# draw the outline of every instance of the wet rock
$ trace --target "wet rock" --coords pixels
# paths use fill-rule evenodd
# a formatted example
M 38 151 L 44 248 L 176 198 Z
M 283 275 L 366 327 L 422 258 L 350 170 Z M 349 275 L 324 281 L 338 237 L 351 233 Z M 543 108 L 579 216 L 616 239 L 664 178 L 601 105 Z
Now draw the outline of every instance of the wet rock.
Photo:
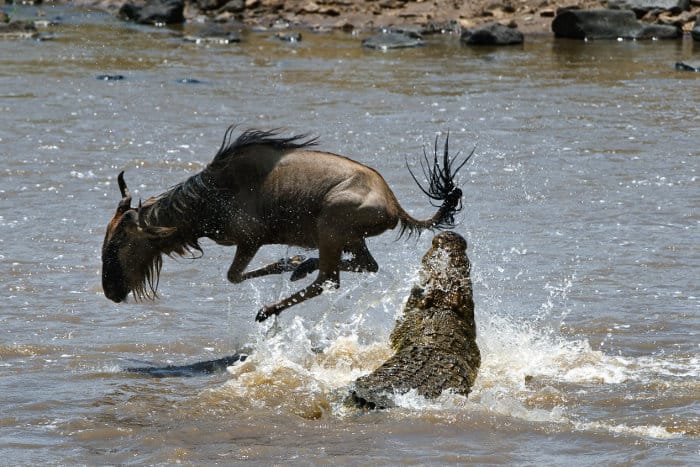
M 192 34 L 187 35 L 183 37 L 183 41 L 199 44 L 226 44 L 237 43 L 241 41 L 239 34 L 235 31 L 227 29 L 221 25 L 215 24 L 209 24 Z
M 297 32 L 282 32 L 274 34 L 273 38 L 280 41 L 294 43 L 302 41 L 302 37 L 301 33 Z
M 432 20 L 427 22 L 425 26 L 422 29 L 421 34 L 427 35 L 432 34 L 461 34 L 461 27 L 458 21 L 456 20 L 436 21 Z
M 197 79 L 193 78 L 180 78 L 182 79 L 177 79 L 175 82 L 179 84 L 186 84 L 190 85 L 203 84 L 203 82 Z
M 176 24 L 185 22 L 184 13 L 185 0 L 148 0 L 142 7 L 130 2 L 124 3 L 117 14 L 120 18 L 142 24 L 152 24 L 156 25 L 165 24 Z
M 194 2 L 199 9 L 203 11 L 215 10 L 220 8 L 227 4 L 227 0 L 195 0 Z M 245 4 L 241 1 L 236 1 L 233 6 L 239 8 L 244 8 Z
M 245 11 L 245 0 L 231 0 L 225 3 L 218 9 L 217 13 L 241 13 Z
M 362 41 L 362 46 L 366 48 L 382 50 L 417 47 L 424 45 L 423 37 L 419 33 L 408 31 L 386 31 L 368 38 Z
M 691 37 L 696 41 L 700 41 L 700 20 L 697 20 L 691 32 Z
M 524 35 L 517 28 L 513 28 L 497 23 L 492 23 L 473 30 L 467 30 L 462 33 L 460 40 L 467 45 L 509 45 L 522 44 L 524 41 Z
M 665 39 L 682 37 L 682 33 L 678 27 L 666 25 L 651 25 L 640 22 L 633 11 L 627 10 L 598 9 L 593 10 L 564 9 L 559 11 L 552 23 L 552 30 L 557 38 L 567 38 L 591 40 L 638 39 Z
M 652 10 L 665 11 L 670 11 L 677 14 L 688 9 L 690 5 L 690 0 L 609 0 L 607 3 L 608 8 L 620 10 L 633 10 L 639 18 L 640 18 Z
M 36 39 L 40 38 L 40 35 L 33 23 L 28 21 L 12 21 L 10 22 L 6 22 L 0 23 L 0 39 L 16 40 L 31 39 Z
M 98 80 L 105 81 L 118 81 L 126 79 L 125 76 L 118 74 L 112 75 L 105 74 L 96 76 L 97 81 Z
M 403 316 L 398 320 L 390 338 L 395 354 L 369 375 L 358 378 L 350 387 L 349 404 L 370 409 L 391 407 L 395 405 L 394 396 L 414 390 L 424 398 L 437 398 L 445 389 L 466 396 L 474 383 L 480 363 L 480 352 L 476 343 L 476 331 L 469 260 L 466 254 L 467 245 L 466 240 L 454 232 L 447 231 L 434 236 L 431 249 L 424 255 L 418 282 L 414 286 L 406 303 Z
M 682 38 L 683 34 L 681 27 L 672 25 L 656 24 L 642 24 L 642 27 L 635 39 L 639 40 L 650 39 L 675 39 Z
M 699 72 L 700 72 L 700 62 L 689 63 L 687 62 L 676 62 L 675 65 L 675 69 L 680 71 Z

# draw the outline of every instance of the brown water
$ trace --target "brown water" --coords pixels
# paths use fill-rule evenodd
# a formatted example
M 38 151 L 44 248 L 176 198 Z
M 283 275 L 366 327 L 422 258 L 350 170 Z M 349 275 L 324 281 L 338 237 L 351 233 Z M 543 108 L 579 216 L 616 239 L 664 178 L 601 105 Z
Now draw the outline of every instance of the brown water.
M 62 16 L 51 41 L 0 42 L 0 294 L 0 451 L 9 464 L 332 463 L 362 464 L 691 465 L 700 461 L 700 292 L 697 279 L 700 268 L 700 120 L 697 97 L 700 76 L 674 71 L 674 61 L 699 59 L 700 47 L 688 41 L 593 43 L 555 41 L 548 36 L 529 37 L 524 47 L 473 49 L 461 47 L 454 36 L 429 39 L 426 48 L 380 53 L 360 48 L 361 35 L 304 33 L 300 44 L 271 41 L 271 33 L 245 33 L 241 44 L 209 47 L 183 43 L 178 30 L 126 26 L 102 14 L 47 8 L 48 17 Z M 149 197 L 197 172 L 211 159 L 229 123 L 262 128 L 283 127 L 320 136 L 322 146 L 378 168 L 409 212 L 426 217 L 433 210 L 405 171 L 404 157 L 415 163 L 437 133 L 450 130 L 452 149 L 477 152 L 461 178 L 466 204 L 457 230 L 469 238 L 482 369 L 469 399 L 447 394 L 433 402 L 408 394 L 394 410 L 360 415 L 343 407 L 344 386 L 388 356 L 387 340 L 432 235 L 398 242 L 391 232 L 368 242 L 382 268 L 374 275 L 343 274 L 341 289 L 286 311 L 276 324 L 252 321 L 258 308 L 298 288 L 285 275 L 230 285 L 224 278 L 234 251 L 205 241 L 203 259 L 165 260 L 158 302 L 116 305 L 101 295 L 100 250 L 104 229 L 119 200 L 115 174 L 124 169 L 134 197 Z M 223 357 L 243 349 L 253 356 L 225 373 L 187 378 L 152 378 L 123 372 L 130 366 L 182 364 Z M 260 265 L 301 250 L 268 246 L 254 261 Z M 122 74 L 124 81 L 99 81 L 101 74 Z

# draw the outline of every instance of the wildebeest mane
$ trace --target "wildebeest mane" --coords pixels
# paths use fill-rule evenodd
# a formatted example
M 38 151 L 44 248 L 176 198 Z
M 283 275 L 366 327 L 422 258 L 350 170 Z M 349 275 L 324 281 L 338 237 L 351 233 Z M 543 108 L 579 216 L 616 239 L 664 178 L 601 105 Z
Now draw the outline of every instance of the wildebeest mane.
M 206 202 L 207 198 L 210 193 L 210 189 L 203 179 L 201 173 L 199 173 L 172 187 L 164 193 L 158 196 L 149 213 L 149 223 L 156 225 L 164 225 L 163 221 L 167 222 L 168 218 L 175 216 L 186 216 L 191 214 L 193 210 L 197 210 L 201 204 Z
M 216 198 L 218 188 L 210 176 L 225 167 L 248 147 L 259 145 L 270 147 L 276 150 L 283 151 L 313 146 L 317 140 L 305 134 L 289 136 L 280 136 L 280 130 L 245 130 L 234 140 L 235 124 L 227 129 L 220 147 L 213 160 L 205 170 L 174 186 L 144 206 L 146 223 L 150 225 L 177 227 L 176 234 L 157 241 L 157 250 L 152 250 L 152 254 L 142 262 L 139 272 L 140 282 L 133 288 L 134 296 L 138 299 L 155 299 L 162 262 L 162 254 L 184 257 L 190 254 L 193 258 L 201 255 L 203 251 L 193 225 L 187 220 L 196 219 L 198 215 L 206 211 L 209 203 Z
M 242 153 L 245 148 L 256 145 L 260 145 L 267 146 L 280 151 L 290 150 L 315 146 L 317 143 L 317 137 L 311 137 L 307 134 L 301 134 L 289 136 L 280 136 L 281 129 L 275 129 L 266 131 L 250 129 L 244 131 L 234 140 L 233 135 L 237 127 L 236 125 L 230 125 L 226 131 L 221 146 L 207 170 L 214 171 L 223 167 L 233 158 Z

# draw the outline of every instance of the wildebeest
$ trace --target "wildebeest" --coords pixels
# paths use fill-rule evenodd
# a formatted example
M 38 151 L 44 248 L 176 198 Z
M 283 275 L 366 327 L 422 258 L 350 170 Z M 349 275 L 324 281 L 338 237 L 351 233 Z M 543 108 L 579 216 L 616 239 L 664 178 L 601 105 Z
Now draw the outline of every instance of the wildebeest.
M 107 228 L 102 250 L 102 285 L 106 297 L 116 302 L 124 301 L 130 292 L 138 299 L 155 299 L 163 255 L 185 255 L 194 251 L 203 252 L 198 240 L 206 236 L 219 244 L 238 246 L 226 277 L 233 283 L 264 275 L 293 271 L 292 280 L 300 279 L 318 268 L 318 276 L 310 285 L 286 298 L 259 310 L 255 320 L 262 321 L 293 305 L 319 295 L 327 282 L 338 288 L 340 271 L 375 272 L 379 267 L 366 246 L 365 238 L 378 235 L 401 224 L 401 233 L 453 227 L 455 214 L 461 209 L 462 190 L 455 186 L 454 177 L 469 158 L 470 154 L 458 165 L 448 154 L 448 136 L 445 141 L 442 162 L 438 156 L 438 140 L 436 136 L 433 161 L 424 152 L 421 166 L 429 184 L 423 188 L 409 166 L 409 172 L 424 193 L 441 205 L 432 217 L 421 220 L 414 218 L 403 209 L 382 176 L 375 170 L 343 156 L 311 149 L 318 141 L 305 135 L 281 136 L 279 131 L 246 130 L 234 139 L 235 125 L 227 129 L 219 151 L 205 169 L 163 193 L 131 208 L 131 197 L 122 172 L 117 176 L 122 198 Z M 285 259 L 256 270 L 244 272 L 260 247 L 269 244 L 284 244 L 319 250 L 318 258 L 297 257 Z

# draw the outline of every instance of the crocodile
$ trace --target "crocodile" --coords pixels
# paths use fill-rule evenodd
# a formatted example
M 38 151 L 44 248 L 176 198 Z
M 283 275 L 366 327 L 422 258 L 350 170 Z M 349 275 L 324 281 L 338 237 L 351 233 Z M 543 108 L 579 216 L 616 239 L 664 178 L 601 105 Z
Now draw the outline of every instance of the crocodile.
M 417 283 L 413 286 L 403 312 L 390 336 L 390 343 L 395 353 L 372 373 L 359 378 L 352 384 L 346 402 L 357 407 L 371 410 L 395 407 L 395 395 L 402 395 L 412 390 L 427 399 L 437 398 L 445 389 L 467 397 L 475 381 L 481 360 L 480 352 L 476 342 L 476 330 L 469 260 L 466 253 L 467 243 L 463 237 L 452 231 L 444 231 L 434 237 L 431 247 L 424 256 Z

